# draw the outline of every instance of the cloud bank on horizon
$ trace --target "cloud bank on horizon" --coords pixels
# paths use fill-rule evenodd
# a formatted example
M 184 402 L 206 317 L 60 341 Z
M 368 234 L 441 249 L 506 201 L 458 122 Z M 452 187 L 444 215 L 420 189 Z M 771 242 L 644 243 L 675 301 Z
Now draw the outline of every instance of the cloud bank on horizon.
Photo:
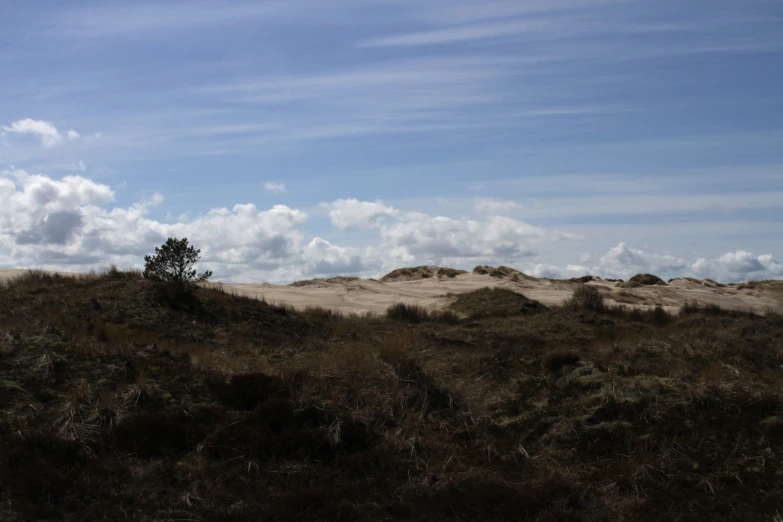
M 70 2 L 5 0 L 0 12 L 0 213 L 0 267 L 37 267 L 77 271 L 105 265 L 134 266 L 167 236 L 186 236 L 203 252 L 203 263 L 220 280 L 288 282 L 303 278 L 341 274 L 376 276 L 400 266 L 430 264 L 469 268 L 479 264 L 507 264 L 539 277 L 571 277 L 587 274 L 625 278 L 640 272 L 735 281 L 783 277 L 783 105 L 778 87 L 783 79 L 783 10 L 770 1 L 492 0 L 485 1 L 323 0 L 103 2 L 84 0 Z
M 539 250 L 559 242 L 581 242 L 584 238 L 574 234 L 538 227 L 504 215 L 484 216 L 478 219 L 452 218 L 396 209 L 379 201 L 340 200 L 322 204 L 336 229 L 358 227 L 374 230 L 375 238 L 364 248 L 338 246 L 321 237 L 308 237 L 304 229 L 310 217 L 307 213 L 281 204 L 263 210 L 250 203 L 212 209 L 198 218 L 164 222 L 151 218 L 150 209 L 165 202 L 160 193 L 127 207 L 113 206 L 116 194 L 110 187 L 80 176 L 71 175 L 58 180 L 17 170 L 0 173 L 0 264 L 7 266 L 42 266 L 58 269 L 88 268 L 110 264 L 138 267 L 140 258 L 169 237 L 187 237 L 203 251 L 203 265 L 223 281 L 262 281 L 288 282 L 301 278 L 345 274 L 376 276 L 400 266 L 426 264 L 469 268 L 478 264 L 497 263 L 513 265 L 534 276 L 556 278 L 593 274 L 625 278 L 640 272 L 687 275 L 732 281 L 783 277 L 783 265 L 768 254 L 756 255 L 740 250 L 709 259 L 687 260 L 677 256 L 631 248 L 621 241 L 589 266 L 570 264 L 563 267 L 534 262 Z M 493 200 L 492 208 L 505 209 L 515 208 L 509 202 Z M 480 208 L 487 202 L 477 197 L 476 203 Z

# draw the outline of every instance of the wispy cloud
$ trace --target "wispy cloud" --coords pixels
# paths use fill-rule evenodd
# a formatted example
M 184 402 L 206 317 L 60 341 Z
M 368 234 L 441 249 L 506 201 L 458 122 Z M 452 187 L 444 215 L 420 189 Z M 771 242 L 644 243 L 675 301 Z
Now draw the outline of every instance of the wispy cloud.
M 494 198 L 478 197 L 474 201 L 474 205 L 477 212 L 481 213 L 496 214 L 501 214 L 521 209 L 522 205 L 514 201 Z
M 445 24 L 455 24 L 475 22 L 496 19 L 505 19 L 523 15 L 530 16 L 567 11 L 581 11 L 616 4 L 628 3 L 629 0 L 489 0 L 478 2 L 471 0 L 433 0 L 426 2 L 422 2 L 414 0 L 391 0 L 395 5 L 402 6 L 408 10 L 408 15 L 416 19 Z
M 280 194 L 288 192 L 285 184 L 281 182 L 265 182 L 263 185 L 264 190 L 276 194 Z
M 171 31 L 191 29 L 242 22 L 248 22 L 262 18 L 272 17 L 292 12 L 285 2 L 274 1 L 264 2 L 237 1 L 233 2 L 213 2 L 201 0 L 189 1 L 176 0 L 161 2 L 137 2 L 129 4 L 103 2 L 96 4 L 76 7 L 55 13 L 52 19 L 52 31 L 63 36 L 83 38 L 95 38 L 141 36 L 148 38 L 168 38 Z
M 530 35 L 552 30 L 553 24 L 548 21 L 521 21 L 485 24 L 451 28 L 370 39 L 359 44 L 363 47 L 390 47 L 399 46 L 404 47 L 413 46 L 436 45 L 489 39 L 522 34 Z

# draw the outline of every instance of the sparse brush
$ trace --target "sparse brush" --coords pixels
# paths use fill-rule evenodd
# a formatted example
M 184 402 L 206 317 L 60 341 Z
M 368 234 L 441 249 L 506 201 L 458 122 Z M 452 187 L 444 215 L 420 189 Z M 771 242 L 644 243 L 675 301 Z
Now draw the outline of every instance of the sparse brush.
M 397 334 L 399 335 L 387 336 L 378 346 L 378 351 L 380 359 L 384 362 L 391 364 L 395 364 L 401 360 L 408 358 L 410 356 L 415 339 L 413 335 L 409 333 Z
M 316 307 L 308 307 L 303 311 L 304 315 L 313 317 L 315 319 L 329 321 L 336 321 L 344 319 L 344 315 L 341 311 L 330 308 Z
M 580 284 L 566 305 L 574 309 L 587 310 L 598 312 L 603 312 L 606 308 L 604 298 L 600 291 L 596 288 L 588 285 Z
M 430 313 L 424 308 L 418 305 L 403 303 L 395 303 L 388 308 L 386 314 L 387 318 L 395 321 L 416 324 L 422 323 L 430 320 Z
M 461 319 L 457 313 L 452 310 L 442 310 L 440 311 L 436 311 L 431 314 L 432 319 L 437 322 L 451 325 L 455 325 L 460 324 Z
M 671 321 L 672 317 L 663 307 L 662 305 L 658 304 L 653 309 L 650 313 L 650 322 L 657 326 L 663 326 L 667 324 Z
M 162 305 L 150 281 L 113 274 L 36 283 L 0 294 L 0 520 L 159 520 L 373 520 L 377 519 L 478 520 L 666 520 L 684 513 L 689 520 L 776 520 L 778 491 L 783 490 L 783 465 L 774 450 L 783 443 L 781 317 L 726 310 L 714 314 L 693 306 L 693 315 L 672 320 L 650 292 L 643 307 L 607 308 L 602 315 L 568 307 L 544 308 L 510 290 L 482 290 L 465 298 L 458 317 L 433 311 L 414 328 L 409 321 L 282 307 L 198 285 L 198 310 Z M 492 310 L 476 321 L 472 311 Z
M 708 315 L 718 316 L 724 314 L 725 311 L 718 304 L 714 304 L 710 303 L 703 307 L 703 312 Z
M 689 315 L 696 314 L 702 311 L 701 305 L 696 301 L 688 301 L 681 306 L 680 311 L 680 316 L 685 316 Z

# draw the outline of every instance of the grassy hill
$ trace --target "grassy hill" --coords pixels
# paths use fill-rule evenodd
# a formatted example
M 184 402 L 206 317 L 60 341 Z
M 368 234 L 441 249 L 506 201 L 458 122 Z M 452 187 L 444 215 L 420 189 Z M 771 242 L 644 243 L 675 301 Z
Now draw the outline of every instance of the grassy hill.
M 189 290 L 151 284 L 133 273 L 111 271 L 99 276 L 72 278 L 33 273 L 0 286 L 0 519 L 7 521 L 44 520 L 528 520 L 533 521 L 662 520 L 779 520 L 783 504 L 783 318 L 688 306 L 680 315 L 571 306 L 546 309 L 518 296 L 483 291 L 460 298 L 456 314 L 396 314 L 391 317 L 344 316 L 320 308 L 301 312 L 205 287 Z

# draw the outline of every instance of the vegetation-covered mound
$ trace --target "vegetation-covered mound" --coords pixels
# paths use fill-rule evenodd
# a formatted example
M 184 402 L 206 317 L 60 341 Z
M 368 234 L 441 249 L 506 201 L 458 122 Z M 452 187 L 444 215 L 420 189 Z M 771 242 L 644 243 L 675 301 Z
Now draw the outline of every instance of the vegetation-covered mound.
M 0 521 L 43 520 L 234 521 L 247 520 L 526 520 L 530 521 L 777 520 L 783 488 L 783 376 L 783 319 L 691 306 L 678 316 L 603 308 L 600 312 L 578 304 L 525 316 L 518 314 L 441 321 L 405 319 L 345 316 L 322 310 L 296 311 L 210 289 L 160 285 L 117 271 L 102 276 L 74 279 L 33 274 L 0 288 Z
M 678 285 L 676 284 L 686 285 L 689 283 L 696 285 L 712 288 L 722 288 L 727 286 L 717 282 L 711 279 L 699 279 L 691 277 L 680 277 L 676 278 L 669 279 L 668 283 Z
M 412 281 L 436 277 L 441 278 L 453 278 L 459 275 L 467 273 L 463 270 L 433 266 L 418 266 L 420 267 L 404 268 L 398 269 L 391 272 L 382 277 L 379 281 L 386 282 L 395 282 Z
M 574 278 L 571 278 L 567 281 L 571 282 L 582 283 L 586 283 L 594 281 L 600 281 L 601 279 L 600 277 L 591 275 L 587 275 L 583 276 Z
M 667 283 L 657 276 L 650 274 L 637 274 L 629 279 L 624 285 L 626 287 L 651 286 L 654 285 L 666 285 Z
M 361 278 L 355 277 L 337 276 L 339 277 L 325 278 L 320 278 L 298 281 L 292 283 L 288 286 L 299 287 L 316 287 L 321 286 L 344 285 L 351 282 L 359 280 Z
M 449 305 L 449 309 L 458 314 L 471 317 L 517 315 L 539 313 L 547 308 L 537 301 L 532 300 L 519 293 L 503 288 L 484 288 L 470 292 L 456 295 L 454 302 Z
M 505 266 L 494 267 L 485 265 L 481 265 L 474 268 L 472 272 L 478 275 L 488 275 L 495 278 L 508 278 L 513 280 L 526 279 L 535 279 L 518 270 Z

